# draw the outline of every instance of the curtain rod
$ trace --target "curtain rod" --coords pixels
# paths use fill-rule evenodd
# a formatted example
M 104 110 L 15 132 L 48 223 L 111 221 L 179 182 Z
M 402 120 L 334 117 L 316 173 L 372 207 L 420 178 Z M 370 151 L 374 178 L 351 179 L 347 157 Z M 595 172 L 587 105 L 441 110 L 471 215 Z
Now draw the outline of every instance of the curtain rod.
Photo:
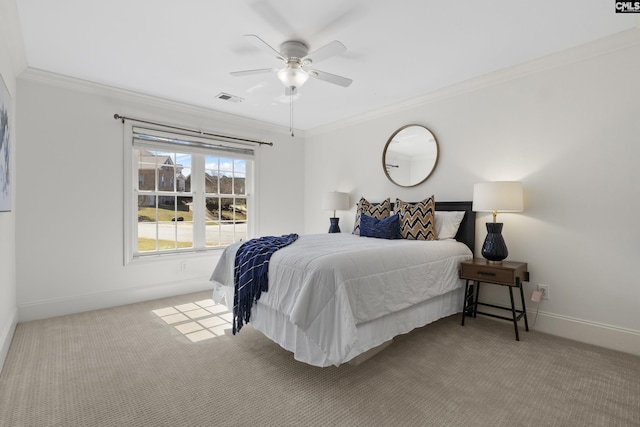
M 222 135 L 205 132 L 200 130 L 196 130 L 174 126 L 150 121 L 122 116 L 116 113 L 113 119 L 120 120 L 124 123 L 125 120 L 129 120 L 138 122 L 160 126 L 173 129 L 178 130 L 186 131 L 198 134 L 203 135 L 222 138 L 239 141 L 254 143 L 264 145 L 274 146 L 272 142 L 266 142 L 242 138 Z

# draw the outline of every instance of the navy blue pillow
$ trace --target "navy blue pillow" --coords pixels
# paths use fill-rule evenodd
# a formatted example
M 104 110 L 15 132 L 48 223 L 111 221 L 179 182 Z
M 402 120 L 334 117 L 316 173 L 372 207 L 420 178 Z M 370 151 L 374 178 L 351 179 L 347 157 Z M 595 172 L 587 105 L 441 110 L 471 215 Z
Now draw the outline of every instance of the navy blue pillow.
M 400 227 L 399 216 L 395 214 L 379 221 L 377 218 L 362 214 L 360 221 L 360 235 L 364 237 L 371 237 L 387 239 L 396 239 L 400 238 Z

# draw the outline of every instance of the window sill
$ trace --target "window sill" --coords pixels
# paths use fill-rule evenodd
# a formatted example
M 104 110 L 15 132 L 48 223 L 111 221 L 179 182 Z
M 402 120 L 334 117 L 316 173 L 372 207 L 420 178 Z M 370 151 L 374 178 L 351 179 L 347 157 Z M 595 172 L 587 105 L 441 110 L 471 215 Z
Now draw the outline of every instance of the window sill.
M 136 255 L 131 258 L 126 264 L 138 264 L 160 262 L 164 262 L 168 260 L 173 260 L 190 259 L 201 258 L 218 257 L 227 246 L 221 246 L 219 247 L 210 248 L 202 250 L 182 251 L 177 252 L 159 253 Z

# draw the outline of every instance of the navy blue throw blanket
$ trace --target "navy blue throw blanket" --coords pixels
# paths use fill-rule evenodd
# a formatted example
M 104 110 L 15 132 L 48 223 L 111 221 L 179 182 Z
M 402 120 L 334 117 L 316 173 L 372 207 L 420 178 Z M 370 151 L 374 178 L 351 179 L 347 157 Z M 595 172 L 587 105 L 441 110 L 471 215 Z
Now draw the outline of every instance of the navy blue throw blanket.
M 262 292 L 268 291 L 268 270 L 270 258 L 275 251 L 289 245 L 299 238 L 297 234 L 290 234 L 278 237 L 274 236 L 267 236 L 250 240 L 241 245 L 236 254 L 234 266 L 234 296 L 233 319 L 233 334 L 240 331 L 244 323 L 249 323 L 253 303 L 259 300 Z

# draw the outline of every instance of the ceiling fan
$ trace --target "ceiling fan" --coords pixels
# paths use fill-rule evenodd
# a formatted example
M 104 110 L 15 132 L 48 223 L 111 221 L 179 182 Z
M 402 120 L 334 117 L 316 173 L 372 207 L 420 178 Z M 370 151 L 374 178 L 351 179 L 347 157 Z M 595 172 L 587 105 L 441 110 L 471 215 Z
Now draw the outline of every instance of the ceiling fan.
M 260 41 L 262 46 L 269 49 L 270 54 L 275 53 L 277 59 L 284 63 L 284 68 L 267 68 L 230 72 L 234 76 L 242 76 L 267 73 L 277 73 L 278 78 L 284 84 L 286 95 L 292 95 L 311 77 L 347 88 L 352 83 L 352 79 L 318 70 L 309 68 L 313 64 L 346 51 L 346 47 L 340 42 L 335 40 L 309 53 L 309 48 L 304 42 L 293 40 L 283 41 L 278 51 L 258 36 L 253 34 L 247 34 L 246 37 L 253 37 Z

